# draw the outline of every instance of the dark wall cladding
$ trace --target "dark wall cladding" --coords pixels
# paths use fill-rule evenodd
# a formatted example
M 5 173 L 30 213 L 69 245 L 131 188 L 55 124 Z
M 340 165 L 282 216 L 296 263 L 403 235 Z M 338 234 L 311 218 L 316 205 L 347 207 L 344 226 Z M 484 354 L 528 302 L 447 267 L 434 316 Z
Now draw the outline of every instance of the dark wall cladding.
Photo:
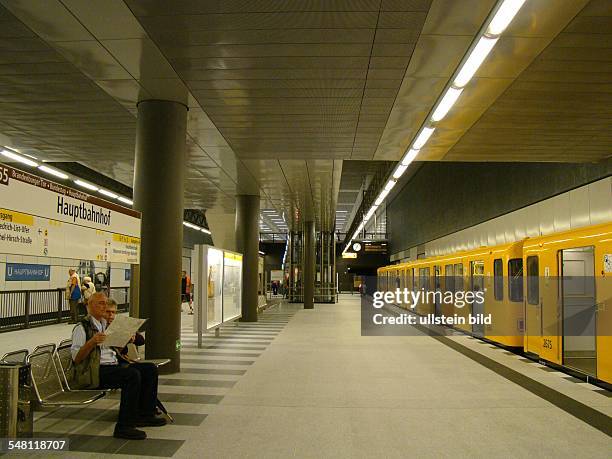
M 387 206 L 387 226 L 390 254 L 396 253 L 491 219 L 600 179 L 612 175 L 612 158 L 596 163 L 475 163 L 453 162 L 426 162 L 416 173 L 391 200 Z

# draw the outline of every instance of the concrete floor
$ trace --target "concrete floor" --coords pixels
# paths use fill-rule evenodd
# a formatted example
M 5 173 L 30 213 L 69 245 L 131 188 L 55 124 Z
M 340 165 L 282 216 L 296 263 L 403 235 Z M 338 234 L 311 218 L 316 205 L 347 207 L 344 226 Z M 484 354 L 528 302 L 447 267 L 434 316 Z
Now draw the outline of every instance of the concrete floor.
M 253 352 L 251 365 L 211 366 L 203 360 L 201 365 L 184 365 L 183 371 L 169 378 L 189 378 L 185 384 L 197 384 L 198 380 L 231 379 L 233 385 L 227 389 L 177 387 L 163 388 L 160 399 L 165 391 L 189 394 L 222 394 L 223 398 L 216 404 L 202 405 L 169 401 L 166 405 L 171 412 L 206 413 L 203 422 L 147 429 L 150 438 L 185 440 L 166 455 L 174 457 L 248 458 L 459 457 L 554 457 L 608 458 L 612 449 L 612 439 L 607 435 L 429 336 L 385 337 L 362 337 L 360 333 L 360 306 L 358 297 L 346 295 L 335 305 L 316 305 L 314 310 L 304 310 L 298 305 L 280 305 L 269 311 L 258 325 L 241 324 L 241 338 L 224 350 L 225 359 L 245 359 L 235 352 Z M 591 385 L 571 383 L 496 349 L 459 338 L 475 349 L 481 349 L 489 357 L 523 370 L 533 378 L 554 379 L 550 386 L 558 390 L 568 387 L 568 393 L 602 412 L 610 413 L 612 398 L 597 393 Z M 199 368 L 239 368 L 247 371 L 238 377 L 184 374 Z M 144 456 L 155 454 L 136 444 L 129 454 Z M 199 359 L 213 352 L 190 349 Z M 269 337 L 258 351 L 257 335 Z M 101 432 L 108 436 L 113 429 L 108 421 Z M 88 453 L 72 452 L 69 457 L 93 457 Z M 193 340 L 184 324 L 185 341 Z M 83 434 L 99 427 L 80 428 Z M 116 453 L 128 454 L 126 447 Z M 228 328 L 223 333 L 235 334 Z

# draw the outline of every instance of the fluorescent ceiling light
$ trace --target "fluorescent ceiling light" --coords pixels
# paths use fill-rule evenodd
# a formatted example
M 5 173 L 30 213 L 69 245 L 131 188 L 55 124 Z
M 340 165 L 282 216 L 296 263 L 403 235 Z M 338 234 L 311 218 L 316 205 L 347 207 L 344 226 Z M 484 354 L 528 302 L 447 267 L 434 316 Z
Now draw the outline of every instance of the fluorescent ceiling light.
M 78 180 L 74 180 L 74 183 L 84 188 L 94 191 L 98 191 L 98 187 L 97 187 L 94 185 L 84 181 L 77 179 Z
M 336 213 L 346 213 L 349 211 L 345 210 L 336 210 Z
M 198 229 L 202 232 L 210 235 L 211 233 L 208 229 L 204 228 L 200 228 Z
M 99 189 L 98 192 L 103 195 L 107 196 L 114 199 L 118 198 L 118 195 L 107 190 L 103 189 Z
M 526 0 L 504 0 L 503 4 L 502 4 L 491 21 L 487 29 L 487 33 L 493 35 L 498 35 L 502 33 L 510 23 L 523 5 Z
M 265 253 L 261 251 L 259 251 L 257 252 L 261 255 L 265 255 Z
M 499 38 L 490 38 L 483 36 L 471 52 L 468 58 L 464 63 L 454 81 L 453 85 L 460 88 L 465 86 L 471 79 L 496 43 Z
M 377 209 L 378 207 L 379 206 L 376 205 L 372 206 L 366 215 L 365 220 L 369 220 Z
M 133 205 L 133 201 L 125 197 L 121 196 L 120 195 L 117 199 L 122 202 L 129 205 Z
M 408 167 L 409 166 L 400 164 L 396 169 L 393 174 L 393 178 L 397 180 L 398 179 L 404 174 Z
M 406 154 L 402 160 L 400 165 L 408 166 L 416 157 L 419 153 L 419 150 L 415 149 L 410 149 Z
M 22 163 L 31 167 L 37 167 L 38 165 L 37 163 L 31 160 L 13 152 L 8 150 L 2 150 L 2 154 L 6 157 L 18 162 Z
M 397 182 L 394 180 L 389 180 L 385 186 L 384 189 L 387 193 L 394 187 Z
M 437 122 L 443 119 L 462 93 L 463 88 L 459 89 L 449 87 L 445 94 L 437 106 L 432 116 L 432 121 Z
M 41 165 L 37 167 L 44 172 L 62 179 L 67 179 L 68 175 L 44 165 Z
M 414 141 L 412 147 L 413 149 L 418 150 L 422 148 L 426 143 L 435 130 L 435 128 L 429 127 L 424 127 Z

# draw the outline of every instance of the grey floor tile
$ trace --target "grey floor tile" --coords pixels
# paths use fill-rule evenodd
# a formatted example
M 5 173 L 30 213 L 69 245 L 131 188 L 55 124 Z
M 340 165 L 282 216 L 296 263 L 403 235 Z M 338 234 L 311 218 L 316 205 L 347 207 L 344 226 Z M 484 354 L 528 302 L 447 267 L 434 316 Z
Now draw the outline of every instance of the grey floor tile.
M 159 385 L 172 386 L 185 386 L 208 387 L 223 387 L 230 388 L 235 385 L 236 381 L 227 381 L 211 380 L 189 379 L 159 379 Z
M 213 365 L 251 365 L 255 362 L 251 360 L 224 360 L 218 359 L 220 360 L 210 359 L 197 359 L 189 358 L 187 359 L 181 359 L 182 363 L 190 364 Z
M 198 374 L 225 375 L 234 375 L 241 376 L 245 374 L 247 370 L 231 369 L 225 369 L 203 368 L 181 368 L 181 374 L 191 374 L 189 373 Z
M 191 394 L 165 393 L 159 393 L 159 399 L 163 402 L 175 402 L 186 403 L 209 404 L 218 404 L 223 398 L 223 396 L 215 395 Z
M 251 357 L 255 358 L 260 356 L 262 353 L 251 353 L 235 352 L 231 352 L 211 351 L 201 350 L 199 351 L 181 351 L 181 356 L 185 355 L 188 356 L 196 356 L 200 355 L 215 356 L 241 357 Z

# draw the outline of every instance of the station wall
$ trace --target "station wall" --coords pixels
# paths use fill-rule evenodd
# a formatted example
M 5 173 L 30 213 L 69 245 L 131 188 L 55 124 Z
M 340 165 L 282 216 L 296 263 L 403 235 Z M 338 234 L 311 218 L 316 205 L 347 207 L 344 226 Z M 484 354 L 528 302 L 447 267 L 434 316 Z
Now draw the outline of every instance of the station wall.
M 594 224 L 612 221 L 612 159 L 596 164 L 521 164 L 513 165 L 494 163 L 486 165 L 458 163 L 425 165 L 392 199 L 387 207 L 387 219 L 391 261 L 405 260 L 515 241 L 525 237 L 551 233 Z

